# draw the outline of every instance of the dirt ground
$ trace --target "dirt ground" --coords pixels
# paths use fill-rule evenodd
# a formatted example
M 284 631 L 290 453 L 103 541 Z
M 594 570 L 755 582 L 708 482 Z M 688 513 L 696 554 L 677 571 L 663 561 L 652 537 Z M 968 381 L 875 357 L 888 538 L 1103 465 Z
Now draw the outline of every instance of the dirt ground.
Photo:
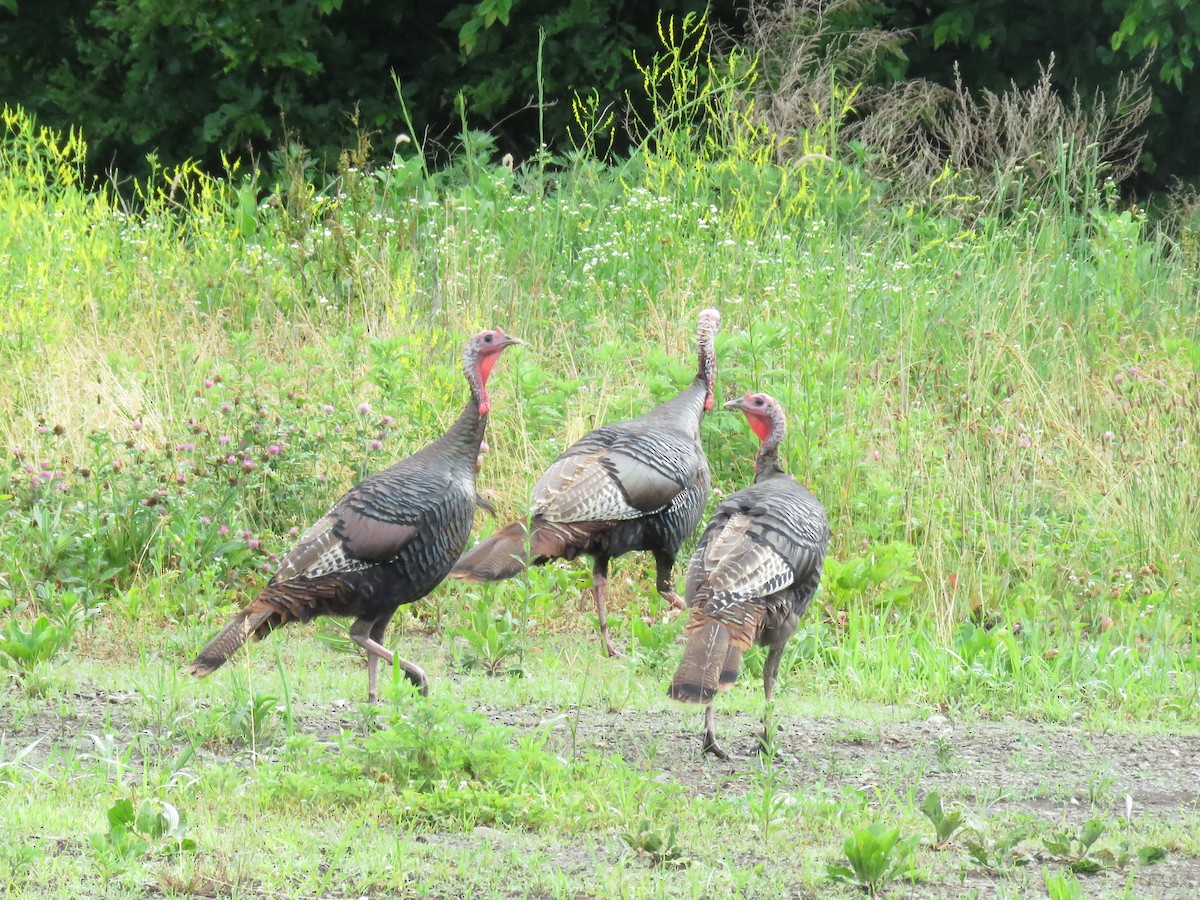
M 932 789 L 961 804 L 968 814 L 990 819 L 1027 813 L 1051 828 L 1076 827 L 1096 815 L 1114 820 L 1131 810 L 1134 822 L 1172 824 L 1200 812 L 1200 736 L 1087 733 L 1075 728 L 1013 720 L 958 723 L 936 715 L 924 721 L 871 722 L 778 715 L 778 764 L 784 790 L 800 795 L 813 789 L 835 794 L 847 788 L 902 796 L 914 788 L 920 797 Z M 754 787 L 758 763 L 751 756 L 759 721 L 747 714 L 718 714 L 718 736 L 734 757 L 726 763 L 698 754 L 702 709 L 608 712 L 597 709 L 499 709 L 479 707 L 494 721 L 519 731 L 551 725 L 551 750 L 569 754 L 573 730 L 580 747 L 618 753 L 632 763 L 658 771 L 658 780 L 678 782 L 695 795 L 737 797 Z M 11 705 L 0 703 L 0 732 L 14 749 L 43 738 L 24 762 L 43 769 L 67 754 L 95 752 L 89 734 L 128 734 L 142 702 L 139 694 L 82 689 L 14 721 Z M 1164 863 L 1139 868 L 1133 897 L 1200 898 L 1200 860 L 1173 852 Z M 293 710 L 299 729 L 328 738 L 362 725 L 351 705 L 301 704 Z M 901 896 L 993 896 L 995 885 L 981 874 L 943 884 L 933 881 L 901 890 Z M 591 867 L 612 850 L 594 842 L 585 847 L 563 848 L 561 865 Z M 1088 876 L 1084 896 L 1119 895 L 1127 882 L 1127 872 Z M 455 841 L 507 841 L 504 832 L 482 828 Z

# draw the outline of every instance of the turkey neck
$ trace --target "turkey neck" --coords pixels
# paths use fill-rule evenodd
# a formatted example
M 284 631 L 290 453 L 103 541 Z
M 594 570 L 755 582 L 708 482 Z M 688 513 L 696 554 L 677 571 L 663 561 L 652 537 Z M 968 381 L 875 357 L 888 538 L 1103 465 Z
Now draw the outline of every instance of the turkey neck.
M 656 408 L 654 412 L 673 420 L 682 431 L 699 438 L 700 422 L 710 403 L 716 364 L 713 342 L 720 316 L 715 311 L 709 310 L 702 314 L 698 339 L 698 370 L 693 382 L 675 397 Z
M 480 400 L 473 394 L 467 402 L 458 418 L 443 435 L 429 446 L 431 449 L 437 447 L 442 452 L 467 462 L 473 478 L 475 471 L 476 461 L 485 432 L 489 415 L 479 413 Z
M 707 380 L 699 373 L 694 381 L 675 397 L 661 404 L 654 412 L 675 422 L 682 431 L 699 436 L 699 423 L 705 411 L 704 405 L 708 392 Z
M 771 427 L 766 437 L 762 442 L 756 458 L 755 469 L 755 483 L 760 482 L 776 475 L 785 474 L 779 462 L 779 447 L 786 432 L 786 423 L 778 406 L 771 409 L 770 423 Z
M 786 474 L 779 463 L 778 454 L 778 441 L 763 444 L 756 458 L 755 469 L 755 484 L 775 476 Z

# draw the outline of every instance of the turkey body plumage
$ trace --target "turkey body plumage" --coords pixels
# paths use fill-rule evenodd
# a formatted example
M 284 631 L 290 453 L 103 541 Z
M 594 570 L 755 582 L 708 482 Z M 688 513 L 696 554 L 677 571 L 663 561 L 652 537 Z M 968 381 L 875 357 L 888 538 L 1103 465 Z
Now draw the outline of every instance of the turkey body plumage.
M 205 646 L 185 672 L 202 678 L 223 664 L 251 635 L 261 640 L 274 629 L 293 621 L 304 622 L 321 615 L 354 617 L 349 635 L 368 653 L 369 700 L 378 700 L 377 669 L 379 658 L 401 666 L 410 680 L 425 693 L 428 681 L 418 666 L 400 659 L 381 645 L 387 627 L 398 606 L 422 599 L 444 579 L 469 539 L 477 502 L 475 480 L 478 459 L 487 421 L 486 380 L 497 355 L 516 340 L 500 332 L 485 332 L 472 339 L 465 362 L 472 395 L 457 420 L 440 438 L 408 457 L 352 487 L 292 547 L 263 591 Z
M 751 394 L 728 405 L 743 409 L 762 439 L 754 484 L 731 495 L 720 505 L 705 528 L 687 570 L 684 595 L 691 610 L 685 652 L 668 692 L 674 700 L 707 703 L 704 750 L 725 757 L 715 738 L 712 713 L 713 697 L 736 682 L 743 652 L 755 643 L 768 648 L 763 672 L 765 696 L 769 704 L 783 651 L 818 588 L 829 532 L 826 514 L 820 502 L 802 485 L 780 468 L 776 452 L 785 426 L 782 412 L 772 397 Z
M 637 418 L 596 428 L 571 446 L 551 464 L 533 488 L 528 523 L 515 521 L 465 554 L 451 572 L 451 577 L 480 582 L 512 578 L 529 565 L 539 565 L 553 559 L 593 558 L 593 587 L 602 638 L 610 655 L 619 655 L 608 632 L 604 597 L 609 560 L 635 550 L 652 552 L 656 562 L 658 592 L 678 609 L 684 605 L 675 591 L 672 574 L 675 558 L 700 521 L 710 490 L 710 474 L 700 439 L 700 422 L 711 404 L 715 360 L 712 343 L 720 318 L 714 309 L 701 312 L 698 333 L 699 364 L 696 379 L 678 395 Z
M 639 418 L 598 428 L 571 447 L 553 463 L 534 488 L 530 524 L 530 543 L 535 565 L 553 558 L 572 559 L 580 555 L 616 557 L 637 549 L 676 556 L 683 542 L 698 526 L 710 489 L 710 472 L 698 437 L 705 391 L 702 383 L 694 383 L 687 391 Z

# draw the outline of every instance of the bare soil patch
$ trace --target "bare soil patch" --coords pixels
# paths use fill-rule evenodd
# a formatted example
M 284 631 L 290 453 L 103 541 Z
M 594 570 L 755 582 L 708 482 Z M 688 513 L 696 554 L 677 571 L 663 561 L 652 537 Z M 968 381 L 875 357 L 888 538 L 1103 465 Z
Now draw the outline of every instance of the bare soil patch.
M 798 794 L 817 789 L 836 792 L 846 788 L 900 796 L 937 790 L 975 816 L 991 819 L 1029 815 L 1051 828 L 1077 827 L 1091 817 L 1123 818 L 1131 807 L 1134 821 L 1176 824 L 1200 812 L 1200 735 L 1091 733 L 1074 727 L 1014 720 L 955 722 L 938 715 L 923 721 L 872 721 L 777 714 L 781 789 Z M 718 734 L 735 757 L 727 763 L 699 754 L 700 708 L 610 711 L 577 707 L 504 709 L 479 706 L 492 720 L 520 732 L 550 727 L 550 749 L 564 756 L 591 749 L 618 754 L 662 781 L 678 783 L 694 796 L 735 798 L 756 789 L 759 764 L 753 752 L 761 725 L 756 717 L 743 713 L 717 715 Z M 143 699 L 135 692 L 84 688 L 30 710 L 29 700 L 0 704 L 0 732 L 14 750 L 41 739 L 24 763 L 47 771 L 78 755 L 96 752 L 92 736 L 111 733 L 124 742 L 146 726 Z M 1138 870 L 1134 896 L 1179 898 L 1200 896 L 1200 860 L 1173 850 L 1166 862 Z M 354 704 L 301 702 L 293 707 L 297 728 L 324 739 L 363 726 Z M 555 849 L 554 860 L 564 870 L 585 873 L 600 862 L 621 856 L 620 842 L 589 836 Z M 1001 888 L 984 876 L 972 874 L 965 878 L 904 887 L 907 896 L 992 896 Z M 488 828 L 429 841 L 430 853 L 467 852 L 476 845 L 505 846 L 527 838 Z M 1087 897 L 1123 892 L 1128 873 L 1111 872 L 1088 879 Z M 202 754 L 238 765 L 249 762 L 245 749 L 203 749 Z

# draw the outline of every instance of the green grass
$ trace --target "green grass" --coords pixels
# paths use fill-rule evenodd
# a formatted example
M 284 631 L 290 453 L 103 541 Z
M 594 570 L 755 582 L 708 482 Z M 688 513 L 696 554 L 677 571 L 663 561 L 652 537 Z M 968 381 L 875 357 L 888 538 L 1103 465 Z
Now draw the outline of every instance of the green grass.
M 920 839 L 913 862 L 919 892 L 938 897 L 985 878 L 967 848 L 1020 825 L 1027 833 L 1020 852 L 1059 871 L 1040 843 L 1090 817 L 1103 821 L 1112 846 L 1163 847 L 1172 863 L 1197 857 L 1195 809 L 1143 800 L 1143 786 L 1110 747 L 1186 734 L 1197 729 L 1128 723 L 1110 738 L 1033 724 L 1007 723 L 995 742 L 974 732 L 989 725 L 968 714 L 955 715 L 950 743 L 972 759 L 970 775 L 940 773 L 934 752 L 925 745 L 927 711 L 820 698 L 789 686 L 777 704 L 779 756 L 767 767 L 748 757 L 724 766 L 696 759 L 701 711 L 669 705 L 659 677 L 637 673 L 633 664 L 607 660 L 573 635 L 536 643 L 522 679 L 456 674 L 447 641 L 410 635 L 396 643 L 428 665 L 435 687 L 431 701 L 414 699 L 406 684 L 395 684 L 377 710 L 354 701 L 362 689 L 362 663 L 329 651 L 302 629 L 281 636 L 283 668 L 265 644 L 206 683 L 178 678 L 168 635 L 146 628 L 136 636 L 144 657 L 114 664 L 110 647 L 97 646 L 60 674 L 53 701 L 9 691 L 3 701 L 7 760 L 16 748 L 44 739 L 4 771 L 5 833 L 18 837 L 5 853 L 32 846 L 37 856 L 0 872 L 10 896 L 137 895 L 143 890 L 320 895 L 322 891 L 497 896 L 540 891 L 550 896 L 660 892 L 670 895 L 809 892 L 854 897 L 854 889 L 826 880 L 845 837 L 877 821 Z M 195 850 L 174 853 L 170 840 L 157 837 L 114 869 L 93 846 L 92 836 L 107 831 L 106 811 L 125 800 L 171 804 Z M 718 725 L 744 753 L 760 706 L 759 686 L 750 680 L 722 702 Z M 920 802 L 933 789 L 967 811 L 967 828 L 938 851 Z M 280 698 L 285 682 L 292 696 L 292 719 L 276 698 L 256 730 L 233 728 L 232 712 L 250 695 Z M 1167 869 L 1126 863 L 1091 878 L 1134 879 L 1152 890 Z M 1040 879 L 1006 857 L 994 861 L 1015 891 Z M 1058 759 L 1060 764 L 1035 768 L 1005 759 L 1014 737 L 1025 738 L 1025 759 Z M 1131 817 L 1123 805 L 1126 790 L 1138 798 Z M 1095 775 L 1120 770 L 1107 790 Z M 999 794 L 979 790 L 996 775 Z
M 1200 325 L 1196 259 L 1109 196 L 1062 197 L 1056 209 L 986 209 L 960 220 L 936 196 L 899 204 L 844 162 L 776 166 L 770 138 L 729 108 L 717 144 L 688 139 L 686 104 L 666 97 L 648 149 L 623 162 L 577 157 L 508 170 L 478 135 L 448 171 L 428 175 L 408 161 L 372 172 L 353 159 L 321 188 L 297 167 L 269 186 L 182 169 L 141 188 L 133 205 L 82 184 L 80 147 L 8 113 L 0 146 L 0 250 L 8 275 L 1 329 L 0 604 L 9 674 L 0 697 L 0 882 L 12 896 L 258 895 L 856 896 L 857 886 L 829 881 L 848 838 L 875 826 L 923 837 L 909 866 L 888 870 L 903 894 L 1029 896 L 1068 870 L 1042 839 L 1099 817 L 1111 850 L 1165 847 L 1166 863 L 1109 865 L 1081 878 L 1085 896 L 1123 896 L 1127 885 L 1164 896 L 1197 873 L 1195 793 L 1182 771 L 1200 733 L 1197 616 Z M 595 424 L 638 414 L 691 379 L 695 312 L 719 308 L 718 393 L 725 399 L 754 388 L 778 395 L 790 415 L 786 464 L 826 504 L 834 530 L 822 589 L 785 658 L 778 687 L 779 760 L 721 765 L 695 757 L 701 713 L 665 700 L 681 623 L 666 620 L 644 558 L 619 560 L 609 580 L 617 635 L 638 647 L 628 664 L 602 659 L 577 599 L 589 580 L 584 565 L 550 567 L 494 589 L 448 585 L 398 616 L 389 641 L 429 667 L 435 695 L 426 705 L 400 688 L 376 711 L 360 706 L 365 680 L 336 625 L 291 629 L 201 684 L 175 674 L 219 624 L 263 584 L 276 556 L 353 481 L 426 443 L 451 422 L 467 395 L 458 363 L 466 335 L 497 324 L 530 342 L 498 366 L 482 485 L 513 515 L 550 459 Z M 719 498 L 749 481 L 754 443 L 735 416 L 713 412 L 702 431 Z M 718 730 L 742 750 L 761 715 L 761 654 L 749 653 L 742 684 L 719 702 Z M 977 853 L 961 835 L 939 850 L 920 803 L 933 789 L 963 809 Z M 107 816 L 121 800 L 151 818 L 118 827 Z M 805 147 L 839 156 L 834 125 Z M 176 831 L 152 825 L 164 802 L 183 816 Z M 727 95 L 692 85 L 711 113 Z M 1125 749 L 1145 746 L 1153 777 Z

